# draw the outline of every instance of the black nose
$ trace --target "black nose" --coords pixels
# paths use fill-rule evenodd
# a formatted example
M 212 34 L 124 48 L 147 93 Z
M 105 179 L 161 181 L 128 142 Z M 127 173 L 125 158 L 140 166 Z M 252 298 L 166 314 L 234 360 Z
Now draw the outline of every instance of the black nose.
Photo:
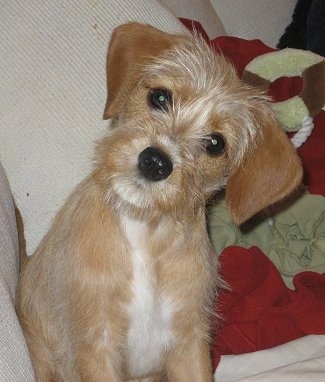
M 139 155 L 138 160 L 138 168 L 145 179 L 152 181 L 160 181 L 166 179 L 171 173 L 173 169 L 173 165 L 171 161 L 165 153 L 156 148 L 152 147 L 148 147 L 142 151 Z

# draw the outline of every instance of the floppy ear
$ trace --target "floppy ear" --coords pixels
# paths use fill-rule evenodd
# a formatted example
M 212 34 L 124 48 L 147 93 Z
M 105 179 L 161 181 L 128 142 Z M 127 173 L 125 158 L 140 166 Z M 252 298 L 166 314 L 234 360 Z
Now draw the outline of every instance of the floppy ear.
M 148 25 L 136 23 L 129 23 L 117 27 L 113 32 L 109 46 L 107 58 L 107 89 L 108 93 L 106 105 L 104 111 L 104 119 L 108 119 L 118 114 L 123 100 L 123 95 L 133 83 L 136 83 L 137 77 L 137 73 L 142 65 L 151 58 L 158 55 L 164 50 L 169 48 L 182 37 L 166 33 Z
M 256 145 L 247 155 L 240 167 L 230 174 L 226 189 L 226 198 L 229 211 L 235 223 L 241 224 L 261 210 L 274 203 L 286 197 L 300 185 L 302 178 L 302 166 L 299 158 L 293 146 L 281 128 L 271 119 L 262 126 L 263 132 L 256 143 Z

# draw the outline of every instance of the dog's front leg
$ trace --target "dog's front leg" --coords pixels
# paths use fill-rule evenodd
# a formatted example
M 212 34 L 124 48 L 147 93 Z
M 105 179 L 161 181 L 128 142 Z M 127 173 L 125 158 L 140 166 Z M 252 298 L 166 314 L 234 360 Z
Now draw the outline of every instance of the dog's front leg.
M 76 357 L 76 366 L 78 374 L 79 380 L 83 382 L 121 382 L 124 380 L 116 369 L 113 361 L 111 358 L 110 354 L 99 354 L 90 346 L 78 350 Z
M 192 342 L 188 342 L 187 344 L 177 348 L 170 355 L 167 362 L 167 369 L 168 381 L 173 382 L 186 382 L 190 381 L 201 382 L 213 382 L 212 366 L 208 342 L 203 340 L 196 340 L 193 336 Z

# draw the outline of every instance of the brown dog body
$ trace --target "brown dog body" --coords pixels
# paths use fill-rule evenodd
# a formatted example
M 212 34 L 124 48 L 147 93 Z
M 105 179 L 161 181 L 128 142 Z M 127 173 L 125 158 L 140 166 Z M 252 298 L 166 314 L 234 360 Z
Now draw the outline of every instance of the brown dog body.
M 301 166 L 293 148 L 274 120 L 265 100 L 258 92 L 243 85 L 225 59 L 216 55 L 200 38 L 169 35 L 146 25 L 128 24 L 115 29 L 108 53 L 108 99 L 104 116 L 113 119 L 111 132 L 97 144 L 94 171 L 76 189 L 58 214 L 51 229 L 23 271 L 20 282 L 17 307 L 31 354 L 38 381 L 120 381 L 141 378 L 148 381 L 212 381 L 212 373 L 209 350 L 211 304 L 221 283 L 218 273 L 217 258 L 207 236 L 205 216 L 205 203 L 216 191 L 225 186 L 229 209 L 235 221 L 239 224 L 268 205 L 284 197 L 297 187 L 301 179 Z

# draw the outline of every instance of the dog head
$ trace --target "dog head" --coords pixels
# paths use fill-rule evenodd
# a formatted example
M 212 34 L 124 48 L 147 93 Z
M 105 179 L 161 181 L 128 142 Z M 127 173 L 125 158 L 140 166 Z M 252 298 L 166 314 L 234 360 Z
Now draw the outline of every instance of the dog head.
M 233 68 L 223 56 L 217 54 L 198 36 L 182 36 L 167 34 L 147 25 L 131 23 L 117 28 L 113 33 L 109 47 L 107 61 L 108 97 L 104 113 L 104 119 L 112 118 L 111 130 L 98 146 L 97 153 L 98 170 L 101 175 L 101 180 L 110 191 L 109 196 L 114 197 L 116 202 L 137 210 L 165 212 L 193 208 L 198 204 L 203 205 L 212 194 L 225 186 L 229 210 L 236 223 L 242 223 L 260 210 L 286 196 L 300 184 L 302 173 L 301 164 L 290 142 L 275 121 L 266 98 L 257 90 L 244 85 Z

